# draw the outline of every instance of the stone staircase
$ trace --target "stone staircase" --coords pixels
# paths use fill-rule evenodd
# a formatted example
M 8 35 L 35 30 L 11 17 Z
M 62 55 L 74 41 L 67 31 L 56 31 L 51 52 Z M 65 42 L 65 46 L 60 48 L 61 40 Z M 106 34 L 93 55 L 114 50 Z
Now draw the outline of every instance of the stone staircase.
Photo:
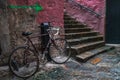
M 103 37 L 104 36 L 99 34 L 99 32 L 95 31 L 94 31 L 90 28 L 85 25 L 82 24 L 69 16 L 65 14 L 64 15 L 64 23 L 65 33 L 65 37 L 71 46 L 72 52 L 72 57 L 79 61 L 84 62 L 88 61 L 87 60 L 100 53 L 113 49 L 113 47 L 107 46 L 105 44 Z

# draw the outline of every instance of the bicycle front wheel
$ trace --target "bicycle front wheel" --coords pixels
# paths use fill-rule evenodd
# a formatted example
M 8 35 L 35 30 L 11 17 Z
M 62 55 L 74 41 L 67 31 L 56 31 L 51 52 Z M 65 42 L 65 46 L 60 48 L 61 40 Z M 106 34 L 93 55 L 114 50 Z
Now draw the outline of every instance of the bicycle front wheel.
M 9 58 L 9 67 L 11 72 L 16 76 L 22 78 L 28 78 L 34 75 L 37 71 L 39 67 L 39 61 L 38 57 L 35 52 L 28 48 L 24 47 L 19 47 L 15 49 L 14 49 Z
M 69 59 L 71 55 L 71 48 L 67 41 L 65 39 L 61 38 L 58 38 L 54 40 L 50 46 L 49 50 L 50 56 L 53 62 L 57 63 L 58 64 L 62 64 L 69 60 Z

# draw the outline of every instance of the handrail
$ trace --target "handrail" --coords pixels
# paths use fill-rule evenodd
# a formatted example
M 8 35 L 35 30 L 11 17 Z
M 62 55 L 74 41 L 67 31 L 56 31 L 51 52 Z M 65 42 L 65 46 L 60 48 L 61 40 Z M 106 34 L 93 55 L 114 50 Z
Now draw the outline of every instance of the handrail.
M 75 5 L 73 6 L 77 6 L 78 8 L 78 6 L 83 9 L 86 10 L 92 14 L 94 14 L 96 17 L 101 18 L 102 16 L 102 15 L 96 12 L 92 9 L 83 5 L 80 5 L 82 4 L 75 2 L 77 1 L 71 0 L 67 0 L 67 1 L 72 3 L 73 4 L 74 2 Z

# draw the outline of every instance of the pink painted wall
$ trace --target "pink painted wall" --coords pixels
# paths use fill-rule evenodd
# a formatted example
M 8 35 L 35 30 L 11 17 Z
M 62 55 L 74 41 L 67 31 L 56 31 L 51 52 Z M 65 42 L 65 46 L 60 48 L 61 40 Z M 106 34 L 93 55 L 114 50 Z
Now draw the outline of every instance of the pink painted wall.
M 75 7 L 70 4 L 63 1 L 65 0 L 43 0 L 45 1 L 41 0 L 10 0 L 11 5 L 12 4 L 23 5 L 27 4 L 30 5 L 37 3 L 35 2 L 39 2 L 40 5 L 43 6 L 44 10 L 38 13 L 37 17 L 36 18 L 36 19 L 38 23 L 45 22 L 47 21 L 52 22 L 53 25 L 56 26 L 63 26 L 64 21 L 63 20 L 63 13 L 64 15 L 63 11 L 64 5 L 66 9 L 66 10 L 69 14 L 71 16 L 75 18 L 79 21 L 85 24 L 86 24 L 95 30 L 101 32 L 99 33 L 104 34 L 104 27 L 105 11 L 105 0 L 76 0 L 77 2 L 82 4 L 86 6 L 91 8 L 98 13 L 102 14 L 102 18 L 98 19 L 100 18 L 97 18 L 93 15 L 82 9 L 75 9 L 73 8 Z M 65 6 L 64 4 L 65 2 Z
M 78 8 L 76 8 L 76 7 L 71 4 L 73 3 L 65 2 L 65 6 L 66 10 L 70 16 L 71 16 L 77 20 L 83 23 L 88 25 L 89 26 L 93 29 L 100 32 L 102 34 L 104 34 L 104 30 L 105 26 L 104 27 L 105 21 L 105 0 L 75 0 L 76 2 L 86 6 L 86 7 L 90 7 L 92 9 L 96 12 L 102 15 L 102 17 L 100 18 L 95 17 L 94 15 L 82 9 Z
M 36 18 L 37 22 L 39 23 L 44 22 L 53 22 L 51 23 L 55 26 L 63 26 L 64 21 L 63 20 L 63 13 L 64 3 L 63 5 L 64 1 L 62 0 L 9 0 L 9 1 L 11 4 L 24 5 L 28 4 L 29 5 L 35 4 L 37 2 L 45 9 L 43 11 L 39 12 Z

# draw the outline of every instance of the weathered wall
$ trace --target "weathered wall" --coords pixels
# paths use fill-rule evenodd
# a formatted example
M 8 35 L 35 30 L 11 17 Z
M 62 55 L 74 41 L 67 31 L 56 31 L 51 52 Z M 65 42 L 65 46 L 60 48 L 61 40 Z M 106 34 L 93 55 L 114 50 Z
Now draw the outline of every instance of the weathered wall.
M 21 32 L 24 31 L 28 31 L 37 32 L 41 30 L 37 27 L 39 26 L 41 22 L 51 22 L 53 26 L 58 26 L 62 27 L 63 25 L 63 6 L 64 8 L 63 0 L 59 1 L 60 0 L 43 0 L 45 1 L 39 0 L 9 0 L 9 4 L 22 6 L 23 5 L 33 5 L 37 2 L 38 3 L 43 7 L 43 11 L 41 11 L 37 14 L 34 13 L 36 12 L 32 9 L 9 9 L 10 14 L 11 16 L 9 18 L 13 17 L 11 18 L 13 19 L 9 20 L 9 24 L 10 24 L 9 26 L 11 38 L 11 42 L 12 46 L 13 47 L 17 45 L 20 45 L 22 43 L 22 39 Z
M 64 8 L 63 0 L 59 1 L 60 0 L 43 0 L 45 1 L 39 0 L 9 0 L 9 4 L 18 5 L 20 6 L 25 5 L 33 5 L 37 2 L 38 3 L 44 8 L 43 11 L 42 11 L 37 14 L 33 14 L 36 12 L 31 9 L 9 9 L 12 11 L 8 11 L 13 13 L 10 15 L 14 16 L 12 17 L 13 21 L 8 22 L 11 24 L 10 27 L 11 31 L 10 29 L 11 32 L 12 30 L 11 35 L 14 34 L 12 35 L 16 34 L 16 37 L 12 37 L 12 38 L 16 38 L 16 40 L 14 39 L 10 39 L 13 40 L 18 41 L 18 42 L 20 45 L 21 43 L 19 39 L 19 41 L 18 40 L 19 38 L 18 37 L 22 38 L 20 37 L 20 33 L 23 31 L 31 31 L 36 32 L 36 30 L 41 31 L 38 28 L 38 24 L 39 26 L 41 22 L 51 22 L 53 26 L 63 26 L 63 6 Z M 14 45 L 18 45 L 13 41 L 12 41 Z M 13 27 L 14 25 L 14 29 Z
M 18 46 L 23 45 L 22 43 L 24 43 L 23 38 L 24 37 L 20 34 L 24 31 L 31 31 L 31 32 L 35 33 L 31 36 L 37 35 L 35 34 L 40 35 L 40 28 L 38 28 L 41 22 L 51 22 L 53 26 L 58 26 L 62 27 L 63 25 L 63 6 L 64 8 L 63 0 L 43 0 L 45 1 L 41 0 L 0 0 L 0 1 L 4 2 L 4 1 L 8 1 L 8 5 L 0 5 L 0 8 L 5 7 L 5 9 L 0 9 L 0 27 L 0 49 L 3 49 L 0 52 L 1 53 L 6 55 L 9 56 L 8 54 L 10 54 L 11 50 Z M 18 6 L 27 5 L 32 5 L 36 3 L 37 1 L 44 9 L 44 10 L 40 12 L 36 15 L 34 14 L 35 12 L 31 9 L 11 9 L 5 6 L 7 6 L 12 4 L 15 5 L 20 5 Z M 0 60 L 0 65 L 4 64 L 3 63 L 7 63 L 8 60 L 4 57 L 2 58 L 6 60 L 3 62 L 2 64 Z M 35 39 L 34 40 L 35 44 L 39 39 L 39 38 Z M 5 2 L 5 4 L 7 3 L 7 2 Z M 38 32 L 36 33 L 33 32 Z
M 43 0 L 45 1 L 39 0 L 39 3 L 43 6 L 44 10 L 38 14 L 37 20 L 39 23 L 42 22 L 46 21 L 53 22 L 51 23 L 55 26 L 63 26 L 63 13 L 64 3 L 63 5 L 64 1 L 62 0 Z
M 72 3 L 69 2 L 71 0 L 67 0 L 69 1 L 67 2 L 65 2 L 65 6 L 66 10 L 71 17 L 72 15 L 72 17 L 77 19 L 79 21 L 85 24 L 86 24 L 95 30 L 101 32 L 99 33 L 104 34 L 104 30 L 105 26 L 104 27 L 105 22 L 104 24 L 105 20 L 104 22 L 105 18 L 105 0 L 73 0 L 76 1 L 78 3 L 79 3 L 86 6 L 86 7 L 90 7 L 92 9 L 96 12 L 102 15 L 102 17 L 100 18 L 95 17 L 94 15 L 80 8 L 73 6 Z
M 43 0 L 45 1 L 41 0 L 10 0 L 8 1 L 12 4 L 23 5 L 32 5 L 36 3 L 37 1 L 44 9 L 44 10 L 38 13 L 37 18 L 36 18 L 38 23 L 45 22 L 49 21 L 50 23 L 51 21 L 54 26 L 63 26 L 63 12 L 64 4 L 64 0 Z
M 0 15 L 0 54 L 1 52 L 0 59 L 0 64 L 3 63 L 7 62 L 6 56 L 7 58 L 10 48 L 10 40 L 9 31 L 9 27 L 7 26 L 9 26 L 7 22 L 8 20 L 7 13 L 6 15 L 7 12 L 6 7 L 7 3 L 6 5 L 7 0 L 0 0 L 0 12 L 1 10 Z

